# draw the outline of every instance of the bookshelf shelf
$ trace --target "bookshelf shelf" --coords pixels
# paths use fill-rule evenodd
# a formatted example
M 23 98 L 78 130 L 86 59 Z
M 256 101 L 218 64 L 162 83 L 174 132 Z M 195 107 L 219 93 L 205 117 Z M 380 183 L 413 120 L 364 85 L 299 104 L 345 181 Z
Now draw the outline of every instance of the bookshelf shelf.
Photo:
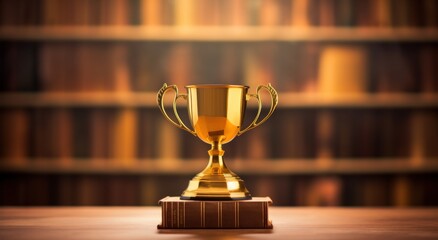
M 135 26 L 83 26 L 63 26 L 35 27 L 30 26 L 26 27 L 0 27 L 0 40 L 5 41 L 126 41 L 130 42 L 153 41 L 178 41 L 211 42 L 258 42 L 271 41 L 288 42 L 305 41 L 328 42 L 332 41 L 343 42 L 433 42 L 438 40 L 438 29 L 434 28 L 414 28 L 356 27 L 271 27 L 256 26 L 254 27 L 248 26 L 224 26 L 188 27 L 166 26 L 155 27 Z
M 156 108 L 156 93 L 115 93 L 2 93 L 0 96 L 0 107 L 137 107 Z M 418 94 L 374 94 L 352 95 L 346 95 L 324 96 L 315 94 L 297 93 L 279 93 L 281 100 L 278 107 L 281 108 L 434 108 L 438 107 L 438 95 Z M 255 107 L 255 103 L 250 101 L 248 106 Z M 268 99 L 263 99 L 266 105 L 269 104 Z M 169 98 L 165 105 L 171 105 Z
M 409 159 L 382 159 L 334 159 L 329 161 L 314 159 L 272 159 L 252 161 L 251 164 L 247 164 L 248 160 L 241 159 L 231 160 L 227 162 L 231 169 L 237 173 L 243 175 L 247 174 L 254 175 L 278 175 L 301 174 L 399 174 L 422 173 L 438 173 L 438 159 L 429 159 L 421 161 Z M 55 161 L 48 159 L 29 159 L 28 163 L 15 163 L 4 161 L 0 163 L 0 173 L 7 173 L 57 174 L 110 174 L 137 175 L 141 174 L 154 175 L 192 175 L 197 173 L 205 167 L 206 163 L 206 159 L 188 159 L 184 160 L 170 159 L 139 159 L 128 162 L 114 162 L 113 160 L 85 159 L 70 161 Z
M 438 96 L 434 95 L 410 94 L 372 94 L 350 95 L 345 95 L 323 96 L 316 94 L 287 93 L 285 94 L 280 94 L 282 103 L 279 103 L 279 107 L 290 108 L 419 108 L 438 107 Z
M 7 107 L 100 107 L 123 106 L 152 107 L 156 107 L 156 93 L 19 93 L 15 94 L 2 94 L 0 97 L 0 106 Z

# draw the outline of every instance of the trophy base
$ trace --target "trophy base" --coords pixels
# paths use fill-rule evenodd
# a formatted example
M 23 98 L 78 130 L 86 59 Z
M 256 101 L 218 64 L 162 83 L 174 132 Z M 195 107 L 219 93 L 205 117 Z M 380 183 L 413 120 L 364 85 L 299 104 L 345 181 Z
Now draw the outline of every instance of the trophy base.
M 207 201 L 211 200 L 218 201 L 228 201 L 245 200 L 251 200 L 252 198 L 252 196 L 238 197 L 233 197 L 235 198 L 229 197 L 218 197 L 198 196 L 192 197 L 180 196 L 180 199 L 183 200 L 200 200 Z
M 194 177 L 189 183 L 188 187 L 182 194 L 180 198 L 182 200 L 216 200 L 221 201 L 244 200 L 248 200 L 252 199 L 251 195 L 245 186 L 243 181 L 236 175 L 232 173 L 225 174 L 211 175 L 205 175 L 201 173 Z

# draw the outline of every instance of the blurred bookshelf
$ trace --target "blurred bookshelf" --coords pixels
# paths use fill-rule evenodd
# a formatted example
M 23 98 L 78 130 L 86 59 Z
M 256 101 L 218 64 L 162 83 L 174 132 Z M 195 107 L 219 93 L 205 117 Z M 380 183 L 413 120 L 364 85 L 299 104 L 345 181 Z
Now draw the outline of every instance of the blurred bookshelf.
M 438 54 L 438 0 L 369 0 L 365 1 L 343 0 L 218 0 L 204 1 L 182 0 L 73 1 L 61 0 L 2 0 L 0 4 L 0 191 L 0 205 L 155 205 L 160 198 L 169 195 L 178 195 L 186 186 L 191 177 L 206 166 L 208 146 L 166 122 L 156 106 L 156 94 L 163 83 L 175 84 L 184 92 L 183 85 L 200 83 L 245 84 L 254 92 L 257 85 L 270 83 L 280 92 L 278 110 L 266 124 L 224 146 L 225 158 L 230 168 L 243 177 L 253 196 L 271 196 L 277 205 L 410 206 L 437 206 L 438 153 Z M 254 115 L 255 103 L 250 101 L 246 121 Z M 182 100 L 178 103 L 180 111 L 185 111 Z M 268 106 L 268 98 L 262 95 L 262 101 Z M 170 108 L 172 99 L 168 98 L 165 105 Z

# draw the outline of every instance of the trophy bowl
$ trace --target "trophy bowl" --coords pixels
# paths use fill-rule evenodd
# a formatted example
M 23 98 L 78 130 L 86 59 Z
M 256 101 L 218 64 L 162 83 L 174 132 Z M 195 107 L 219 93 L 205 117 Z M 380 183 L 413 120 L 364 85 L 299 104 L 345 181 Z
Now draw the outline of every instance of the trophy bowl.
M 245 186 L 243 181 L 234 173 L 228 169 L 223 159 L 224 152 L 222 149 L 222 145 L 229 142 L 241 134 L 258 126 L 267 120 L 272 114 L 278 103 L 278 94 L 270 84 L 266 85 L 260 85 L 257 89 L 256 94 L 248 94 L 249 86 L 237 85 L 190 85 L 186 86 L 187 94 L 180 94 L 176 85 L 170 85 L 164 84 L 157 96 L 157 101 L 159 108 L 167 120 L 168 120 L 174 125 L 198 137 L 203 141 L 211 145 L 209 152 L 209 162 L 206 168 L 195 176 L 189 183 L 188 188 L 181 194 L 181 199 L 200 200 L 238 200 L 251 199 L 251 195 Z M 248 127 L 242 129 L 242 125 L 244 118 L 247 102 L 251 98 L 255 98 L 258 103 L 258 110 L 254 119 Z M 179 98 L 185 99 L 187 103 L 188 114 L 193 130 L 183 123 L 178 113 L 176 104 Z M 165 110 L 163 100 L 165 93 L 170 90 L 175 91 L 175 96 L 173 102 L 173 109 L 176 121 L 169 117 Z M 271 105 L 269 111 L 265 117 L 259 121 L 262 105 L 260 94 L 261 89 L 267 90 L 271 97 Z

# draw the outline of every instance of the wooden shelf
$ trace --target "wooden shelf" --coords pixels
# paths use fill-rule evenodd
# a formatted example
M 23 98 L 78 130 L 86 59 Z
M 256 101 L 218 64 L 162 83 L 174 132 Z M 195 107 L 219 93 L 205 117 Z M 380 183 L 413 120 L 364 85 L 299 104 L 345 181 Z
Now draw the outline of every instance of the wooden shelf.
M 10 93 L 12 94 L 6 93 L 0 95 L 0 106 L 5 107 L 114 107 L 122 106 L 125 107 L 157 107 L 156 98 L 156 93 L 135 93 L 99 92 L 97 93 Z M 166 102 L 166 104 L 170 104 L 170 102 Z
M 144 41 L 192 41 L 215 42 L 253 42 L 276 41 L 286 42 L 307 41 L 316 41 L 320 42 L 331 41 L 366 42 L 370 41 L 383 42 L 408 42 L 412 41 L 419 42 L 433 42 L 438 40 L 438 28 L 391 28 L 347 27 L 306 27 L 302 28 L 292 27 L 238 27 L 232 26 L 218 27 L 214 26 L 200 27 L 187 27 L 163 26 L 159 27 L 129 26 L 118 27 L 110 26 L 52 26 L 50 27 L 0 27 L 0 40 L 15 41 L 124 41 L 133 42 Z
M 301 174 L 394 174 L 417 173 L 438 173 L 438 159 L 429 159 L 422 161 L 414 161 L 410 159 L 339 159 L 327 161 L 323 161 L 314 159 L 280 159 L 258 160 L 242 160 L 236 159 L 227 161 L 227 165 L 235 172 L 240 175 L 278 175 Z M 192 175 L 201 171 L 207 164 L 207 159 L 190 159 L 186 160 L 168 159 L 140 159 L 122 163 L 111 160 L 83 159 L 77 159 L 73 161 L 60 161 L 57 159 L 29 159 L 28 163 L 11 163 L 3 160 L 0 164 L 0 173 L 64 174 L 108 174 L 137 175 L 141 174 L 156 175 Z
M 156 99 L 156 93 L 109 93 L 4 93 L 0 94 L 0 107 L 101 107 L 139 107 L 154 108 L 157 106 Z M 414 94 L 375 94 L 323 96 L 315 94 L 297 93 L 279 93 L 279 108 L 438 108 L 438 95 Z M 263 100 L 266 107 L 270 104 L 270 100 L 265 97 Z M 249 101 L 249 107 L 256 107 L 255 101 Z M 165 104 L 170 106 L 172 99 L 166 99 Z M 172 93 L 168 93 L 170 97 L 173 97 Z M 182 100 L 178 103 L 183 104 Z
M 326 95 L 299 93 L 287 93 L 281 94 L 280 92 L 279 101 L 279 107 L 290 108 L 433 108 L 438 107 L 438 95 L 426 94 L 414 94 L 400 93 L 392 94 L 384 93 L 370 94 L 366 93 L 362 94 L 345 95 L 339 94 L 330 96 Z

